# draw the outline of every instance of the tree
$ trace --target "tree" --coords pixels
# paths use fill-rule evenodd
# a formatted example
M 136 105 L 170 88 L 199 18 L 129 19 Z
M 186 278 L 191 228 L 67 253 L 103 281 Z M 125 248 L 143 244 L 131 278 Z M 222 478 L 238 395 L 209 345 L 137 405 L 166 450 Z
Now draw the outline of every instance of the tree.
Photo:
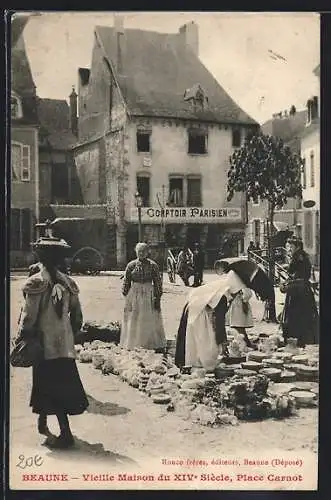
M 274 231 L 274 211 L 284 206 L 289 198 L 302 198 L 301 173 L 303 161 L 299 155 L 295 153 L 278 138 L 258 132 L 247 137 L 243 146 L 235 151 L 230 158 L 230 165 L 227 188 L 229 202 L 233 197 L 235 192 L 245 192 L 248 201 L 258 202 L 258 199 L 267 201 L 268 205 L 267 230 L 269 275 L 274 283 L 275 264 L 273 252 L 271 246 L 271 241 Z M 268 320 L 276 322 L 275 301 L 266 304 L 266 316 Z

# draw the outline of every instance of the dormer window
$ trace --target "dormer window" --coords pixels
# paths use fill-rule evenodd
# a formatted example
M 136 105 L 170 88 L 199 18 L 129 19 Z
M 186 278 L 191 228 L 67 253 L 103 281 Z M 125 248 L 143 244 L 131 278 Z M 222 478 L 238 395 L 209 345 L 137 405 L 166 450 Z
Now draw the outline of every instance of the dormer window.
M 199 84 L 195 84 L 194 86 L 185 90 L 184 95 L 184 100 L 191 103 L 194 107 L 205 108 L 208 104 L 208 98 L 205 91 Z
M 19 98 L 16 94 L 12 93 L 11 94 L 11 118 L 13 119 L 17 119 L 22 118 L 23 114 L 22 111 L 22 107 L 21 102 Z

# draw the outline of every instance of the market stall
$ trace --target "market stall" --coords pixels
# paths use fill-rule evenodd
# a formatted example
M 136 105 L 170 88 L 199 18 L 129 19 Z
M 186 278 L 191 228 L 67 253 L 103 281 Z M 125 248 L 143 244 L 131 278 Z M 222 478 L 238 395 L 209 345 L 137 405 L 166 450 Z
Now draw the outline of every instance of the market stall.
M 202 425 L 217 427 L 223 424 L 236 424 L 241 421 L 261 420 L 268 418 L 287 418 L 295 414 L 298 408 L 305 406 L 317 407 L 318 397 L 318 346 L 308 346 L 304 349 L 297 348 L 292 338 L 286 347 L 279 347 L 278 339 L 262 336 L 256 344 L 257 349 L 251 350 L 241 345 L 239 340 L 235 338 L 230 339 L 230 358 L 226 360 L 220 357 L 217 369 L 211 374 L 200 368 L 184 367 L 180 370 L 175 364 L 173 356 L 169 354 L 161 354 L 139 348 L 129 351 L 115 343 L 96 340 L 76 346 L 78 360 L 83 363 L 90 363 L 105 376 L 111 374 L 118 376 L 126 383 L 144 393 L 156 404 L 164 405 L 166 411 L 173 411 Z

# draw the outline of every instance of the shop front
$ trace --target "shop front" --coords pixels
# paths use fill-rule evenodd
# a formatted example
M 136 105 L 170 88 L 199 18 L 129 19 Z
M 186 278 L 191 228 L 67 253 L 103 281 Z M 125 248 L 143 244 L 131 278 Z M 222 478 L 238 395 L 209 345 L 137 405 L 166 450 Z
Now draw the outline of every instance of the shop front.
M 190 207 L 176 207 L 163 209 L 150 207 L 142 207 L 141 219 L 143 239 L 150 244 L 153 257 L 161 263 L 166 254 L 165 249 L 169 248 L 178 249 L 186 245 L 192 248 L 198 242 L 205 251 L 205 267 L 210 269 L 223 250 L 228 257 L 238 255 L 238 241 L 243 238 L 244 230 L 241 208 L 212 208 Z M 138 239 L 138 211 L 134 207 L 131 211 L 127 234 L 127 251 L 128 259 L 134 257 L 134 247 Z

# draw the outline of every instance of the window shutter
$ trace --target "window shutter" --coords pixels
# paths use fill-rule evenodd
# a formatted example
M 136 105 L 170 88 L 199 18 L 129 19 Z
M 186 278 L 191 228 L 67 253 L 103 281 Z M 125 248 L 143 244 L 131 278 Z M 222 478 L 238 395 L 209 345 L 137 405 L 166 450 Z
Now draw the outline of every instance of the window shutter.
M 263 219 L 261 222 L 261 232 L 260 245 L 262 248 L 265 244 L 265 222 Z
M 12 143 L 11 146 L 11 164 L 12 180 L 15 181 L 19 181 L 21 176 L 22 160 L 22 148 L 20 144 L 16 144 Z
M 315 186 L 315 164 L 314 157 L 314 153 L 312 150 L 310 157 L 310 186 L 313 187 Z
M 22 145 L 22 156 L 21 173 L 21 177 L 22 181 L 30 181 L 30 146 L 26 145 Z
M 187 206 L 191 206 L 192 207 L 196 206 L 197 207 L 201 206 L 201 179 L 199 178 L 188 178 L 187 181 Z

